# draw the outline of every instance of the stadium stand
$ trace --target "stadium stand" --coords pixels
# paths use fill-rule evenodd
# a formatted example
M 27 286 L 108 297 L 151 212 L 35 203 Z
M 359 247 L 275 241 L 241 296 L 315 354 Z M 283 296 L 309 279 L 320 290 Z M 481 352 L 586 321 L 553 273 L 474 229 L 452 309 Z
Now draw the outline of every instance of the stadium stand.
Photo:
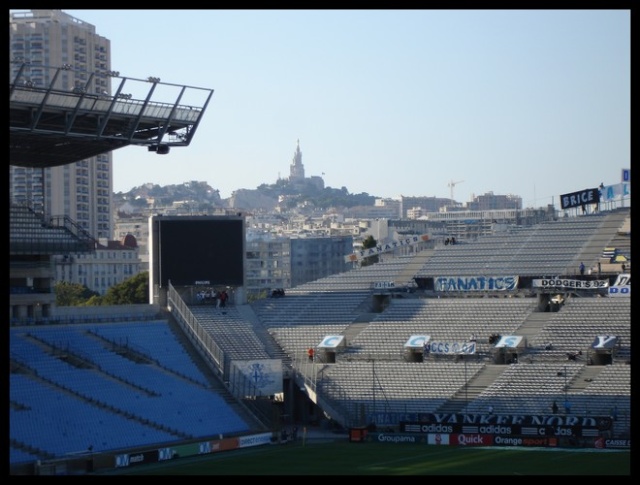
M 544 296 L 529 286 L 533 278 L 580 279 L 578 264 L 596 265 L 605 248 L 618 247 L 627 259 L 626 272 L 630 272 L 630 212 L 628 208 L 546 222 L 533 227 L 516 228 L 452 245 L 438 245 L 410 256 L 386 254 L 381 262 L 287 289 L 286 295 L 220 309 L 171 296 L 172 313 L 167 318 L 136 321 L 133 314 L 119 322 L 104 319 L 71 324 L 19 325 L 11 326 L 10 423 L 10 463 L 62 459 L 91 446 L 94 452 L 180 442 L 225 433 L 240 435 L 262 429 L 276 429 L 284 419 L 343 427 L 368 425 L 376 417 L 385 416 L 379 424 L 393 429 L 406 417 L 423 413 L 485 413 L 490 405 L 494 414 L 530 413 L 540 415 L 551 414 L 554 401 L 564 414 L 563 402 L 570 401 L 573 416 L 613 416 L 613 437 L 630 437 L 631 403 L 631 365 L 630 298 L 614 298 L 601 291 L 567 290 L 553 311 Z M 285 396 L 285 411 L 266 426 L 262 416 L 245 417 L 255 409 L 229 386 L 227 367 L 233 362 L 276 358 L 282 360 Z M 415 281 L 442 276 L 509 274 L 519 276 L 524 283 L 512 292 L 482 291 L 461 295 L 421 287 Z M 471 356 L 425 354 L 404 346 L 413 335 L 427 335 L 433 341 L 475 342 Z M 523 345 L 513 350 L 515 359 L 506 360 L 494 337 L 521 335 Z M 621 272 L 620 264 L 612 263 L 597 274 L 585 275 L 583 281 L 606 280 L 611 285 Z M 332 361 L 318 345 L 328 335 L 344 336 L 344 346 L 332 350 Z M 593 343 L 602 336 L 614 343 L 604 354 L 598 354 Z M 397 289 L 375 289 L 378 281 L 398 282 Z M 175 314 L 176 306 L 188 317 L 191 330 Z M 188 396 L 189 414 L 178 396 Z M 315 358 L 308 360 L 308 348 L 316 348 Z
M 15 327 L 11 328 L 11 448 L 31 452 L 30 458 L 62 457 L 91 448 L 94 453 L 109 450 L 223 434 L 241 434 L 253 428 L 234 409 L 220 390 L 212 387 L 171 331 L 166 321 Z

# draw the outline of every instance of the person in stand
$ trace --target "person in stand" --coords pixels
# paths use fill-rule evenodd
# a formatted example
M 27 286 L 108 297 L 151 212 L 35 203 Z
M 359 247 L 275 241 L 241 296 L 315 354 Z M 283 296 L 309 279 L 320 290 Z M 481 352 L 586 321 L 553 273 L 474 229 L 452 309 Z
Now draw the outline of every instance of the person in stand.
M 564 402 L 565 415 L 566 413 L 567 415 L 571 413 L 571 403 L 567 398 Z
M 310 347 L 307 351 L 308 358 L 310 362 L 313 362 L 314 356 L 314 349 Z
M 585 270 L 585 266 L 583 262 L 581 262 L 579 268 L 580 274 L 583 275 L 584 275 Z
M 552 412 L 554 415 L 558 413 L 558 406 L 556 401 L 554 400 L 552 404 Z

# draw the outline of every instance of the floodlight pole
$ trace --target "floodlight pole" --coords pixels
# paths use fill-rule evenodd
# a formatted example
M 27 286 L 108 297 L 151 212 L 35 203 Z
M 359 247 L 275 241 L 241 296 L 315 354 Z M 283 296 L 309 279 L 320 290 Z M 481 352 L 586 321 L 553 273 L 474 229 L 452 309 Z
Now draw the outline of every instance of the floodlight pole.
M 465 385 L 465 411 L 468 404 L 468 389 L 467 370 L 467 360 L 463 354 L 464 363 L 464 367 Z
M 375 370 L 375 361 L 376 360 L 372 359 L 372 382 L 373 402 L 373 411 L 372 416 L 375 416 L 376 410 L 376 399 Z

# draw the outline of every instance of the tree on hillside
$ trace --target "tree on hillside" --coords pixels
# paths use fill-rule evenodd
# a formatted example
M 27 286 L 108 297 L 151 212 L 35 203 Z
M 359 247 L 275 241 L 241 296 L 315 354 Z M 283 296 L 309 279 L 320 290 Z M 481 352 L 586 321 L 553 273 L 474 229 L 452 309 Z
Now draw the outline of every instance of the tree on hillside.
M 93 296 L 98 296 L 99 294 L 91 290 L 84 285 L 62 281 L 54 284 L 54 290 L 56 298 L 56 306 L 80 306 L 82 305 Z
M 60 282 L 55 285 L 54 289 L 56 296 L 56 306 L 91 306 L 112 305 L 145 304 L 149 302 L 149 287 L 148 282 L 149 272 L 143 272 L 109 288 L 104 296 L 102 296 L 83 285 L 65 282 Z
M 105 305 L 103 297 L 99 295 L 96 295 L 92 296 L 81 305 L 79 306 L 98 306 Z
M 120 283 L 109 288 L 102 299 L 102 305 L 144 304 L 149 302 L 149 285 L 148 280 L 149 276 L 149 272 L 142 272 Z
M 363 249 L 368 249 L 377 247 L 377 242 L 373 236 L 369 234 L 363 241 Z M 379 262 L 379 257 L 376 253 L 376 255 L 369 256 L 365 258 L 360 262 L 362 267 L 371 265 Z

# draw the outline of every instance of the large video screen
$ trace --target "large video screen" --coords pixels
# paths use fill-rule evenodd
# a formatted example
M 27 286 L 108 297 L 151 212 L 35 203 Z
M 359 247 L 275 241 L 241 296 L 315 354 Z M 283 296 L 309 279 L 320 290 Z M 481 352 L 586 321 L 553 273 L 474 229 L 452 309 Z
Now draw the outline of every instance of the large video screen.
M 243 218 L 206 216 L 196 217 L 167 217 L 157 216 L 152 219 L 152 245 L 154 276 L 154 283 L 165 288 L 170 280 L 173 286 L 214 285 L 244 286 L 244 222 Z

